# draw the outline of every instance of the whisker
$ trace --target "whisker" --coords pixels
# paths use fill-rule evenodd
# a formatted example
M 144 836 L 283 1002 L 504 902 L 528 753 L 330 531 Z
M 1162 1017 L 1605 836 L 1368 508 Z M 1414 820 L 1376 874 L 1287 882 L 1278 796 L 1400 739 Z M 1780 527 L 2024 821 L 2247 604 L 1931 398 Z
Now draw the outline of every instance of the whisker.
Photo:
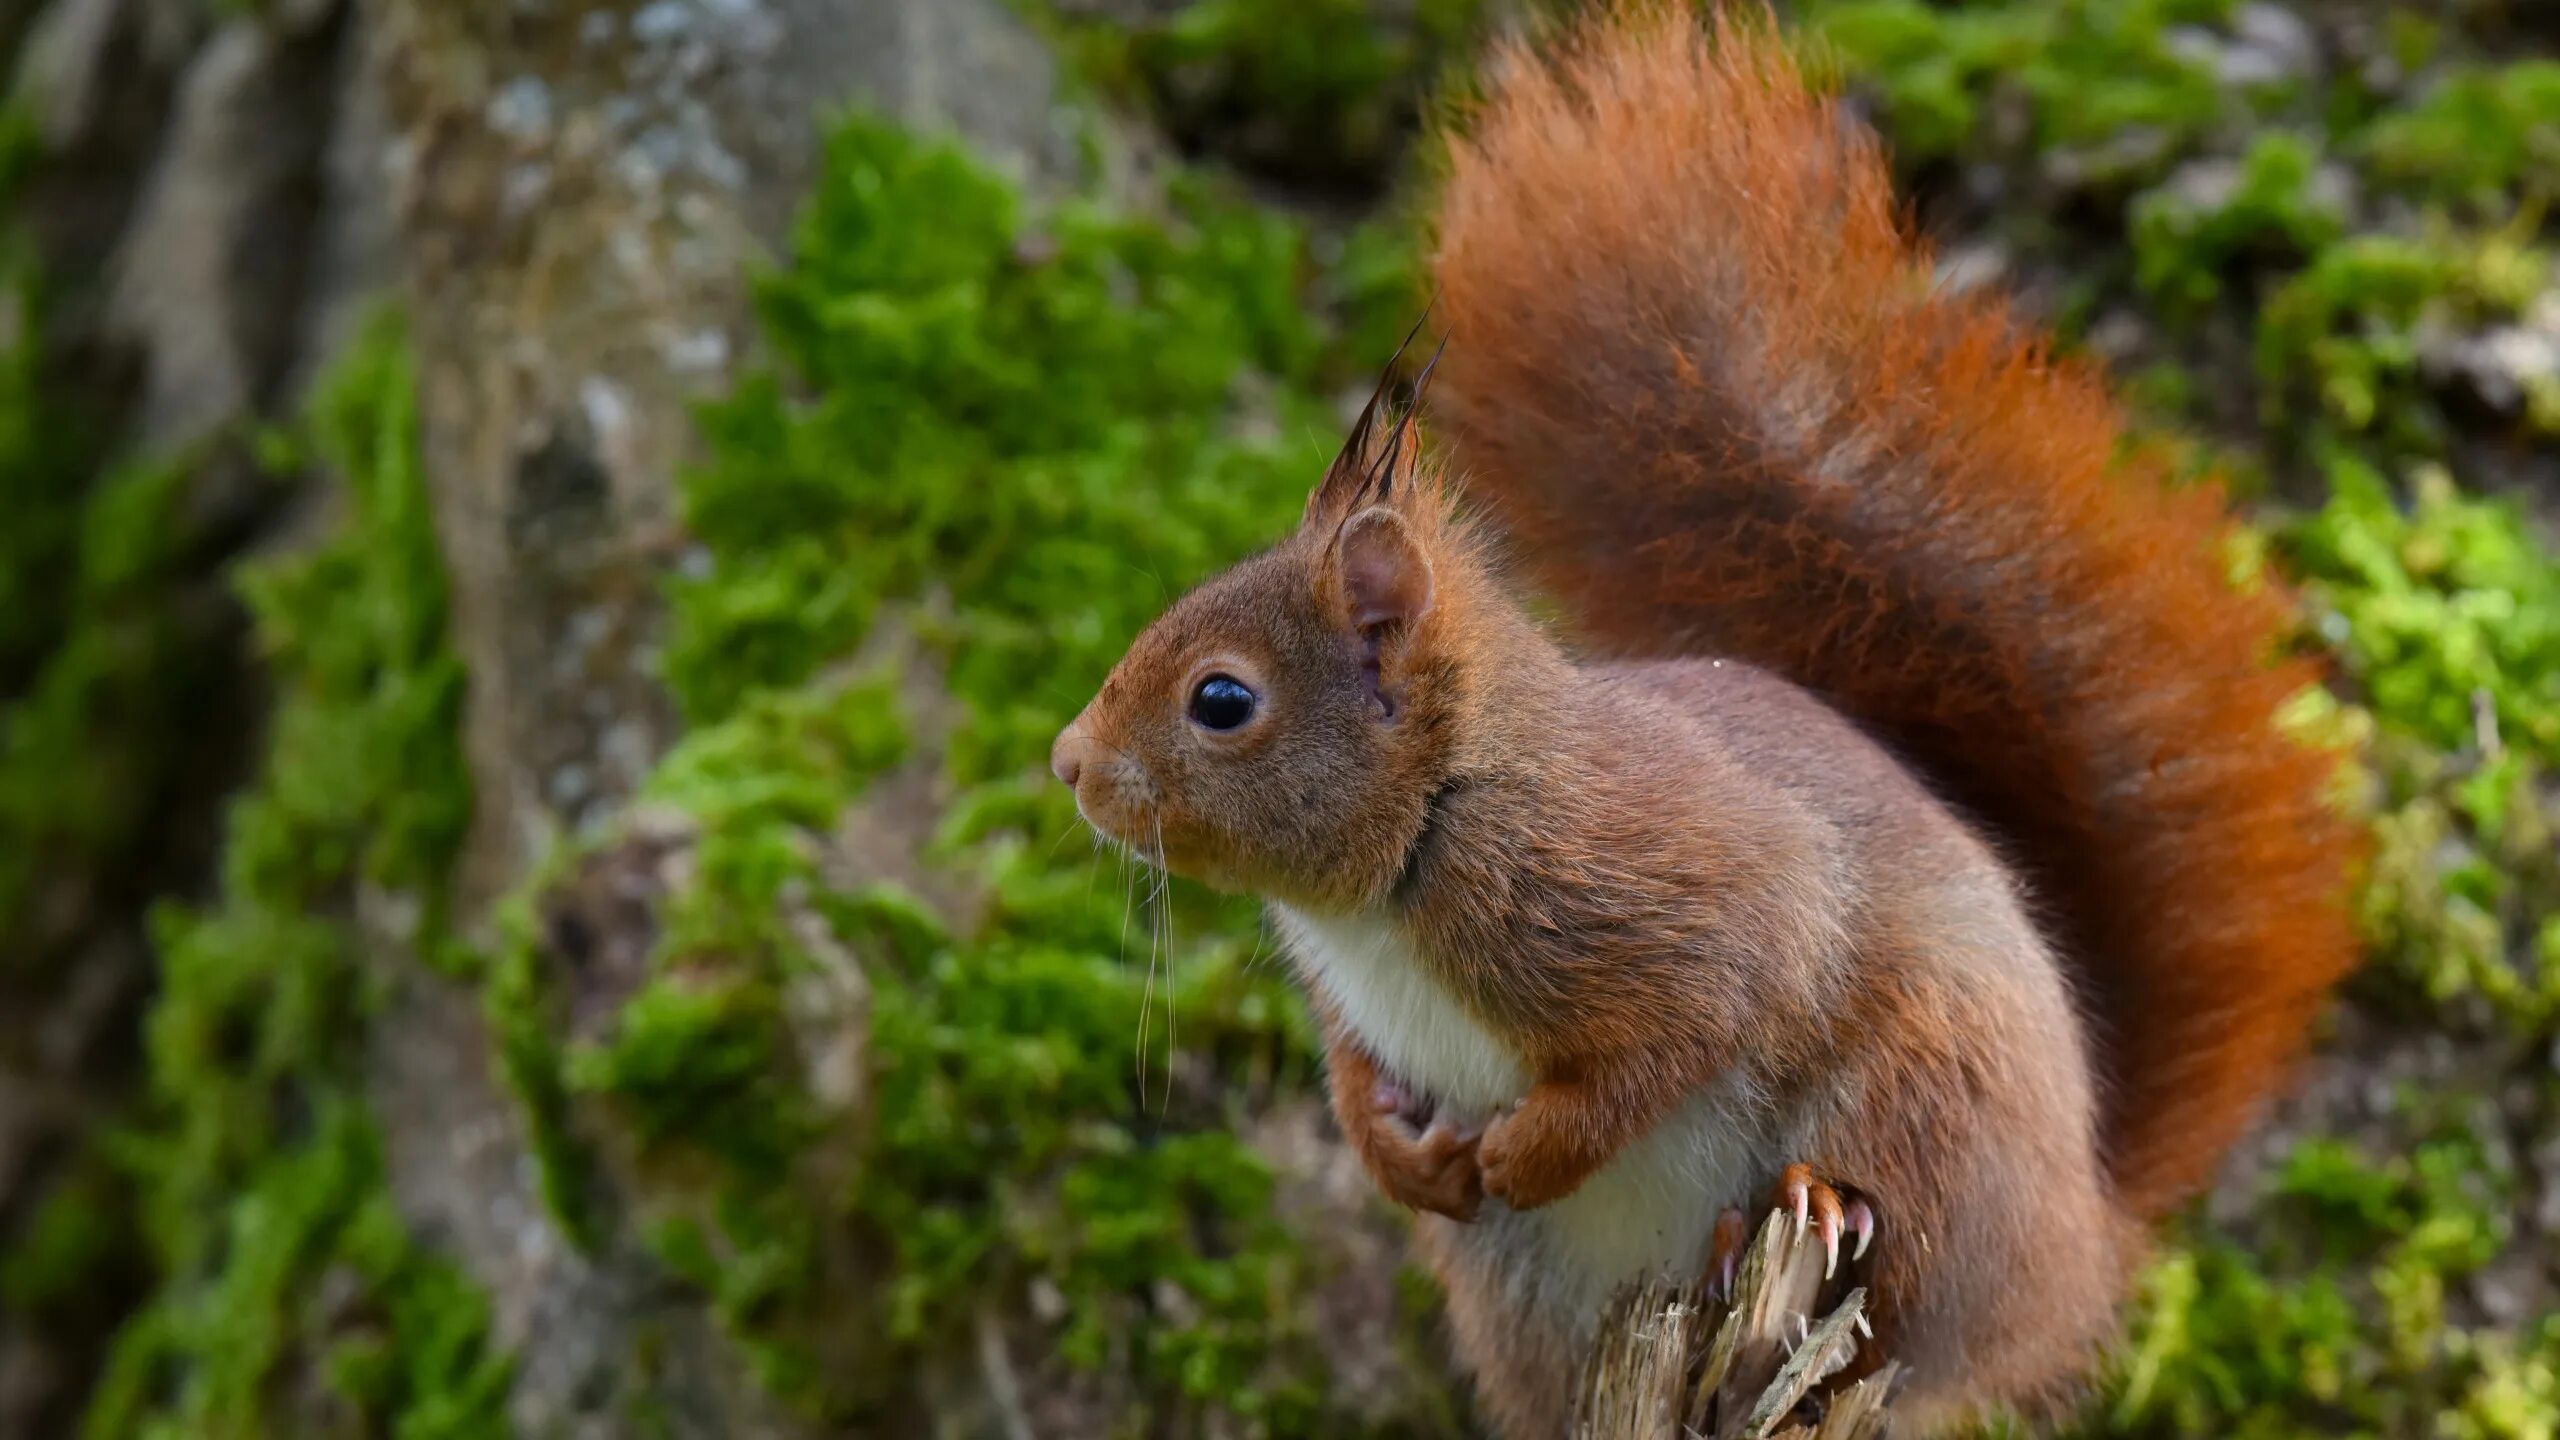
M 1249 978 L 1254 975 L 1257 967 L 1267 959 L 1277 959 L 1277 952 L 1269 947 L 1270 934 L 1268 924 L 1257 918 L 1254 945 L 1241 969 L 1241 974 Z
M 1119 938 L 1118 960 L 1125 970 L 1128 927 L 1135 910 L 1136 883 L 1130 855 L 1124 850 L 1116 850 L 1123 879 L 1124 891 L 1124 909 Z M 1142 999 L 1134 1059 L 1139 1094 L 1143 1097 L 1145 1085 L 1145 1042 L 1148 1020 L 1146 1004 Z
M 1142 1114 L 1146 1103 L 1147 1089 L 1145 1079 L 1145 1038 L 1150 1025 L 1155 994 L 1158 962 L 1163 936 L 1163 930 L 1156 911 L 1156 900 L 1163 884 L 1163 873 L 1154 855 L 1142 850 L 1138 858 L 1151 872 L 1148 887 L 1139 901 L 1148 925 L 1149 946 L 1142 999 L 1141 1058 L 1139 1081 L 1139 1100 Z M 1168 1088 L 1170 1083 L 1170 1054 L 1168 1050 Z
M 1158 571 L 1131 558 L 1122 557 L 1121 563 L 1130 569 L 1144 575 L 1154 583 L 1159 591 L 1159 603 L 1170 603 L 1171 591 Z
M 1169 1113 L 1178 1047 L 1177 1030 L 1177 957 L 1174 947 L 1173 919 L 1170 904 L 1170 873 L 1166 861 L 1159 810 L 1155 827 L 1157 860 L 1161 879 L 1157 890 L 1159 925 L 1164 947 L 1167 1019 L 1166 1036 L 1166 1063 L 1160 1113 Z

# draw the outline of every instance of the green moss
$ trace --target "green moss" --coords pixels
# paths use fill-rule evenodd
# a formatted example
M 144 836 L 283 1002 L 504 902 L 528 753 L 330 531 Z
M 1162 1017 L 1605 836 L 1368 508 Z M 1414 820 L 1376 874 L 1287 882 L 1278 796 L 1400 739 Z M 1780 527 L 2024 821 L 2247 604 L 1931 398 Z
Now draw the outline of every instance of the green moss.
M 784 1189 L 755 1194 L 735 1189 L 722 1195 L 706 1217 L 674 1214 L 656 1221 L 643 1238 L 662 1264 L 708 1297 L 713 1312 L 737 1340 L 756 1381 L 770 1394 L 822 1409 L 847 1392 L 848 1376 L 827 1374 L 818 1346 L 795 1322 L 808 1317 L 811 1276 L 823 1273 L 821 1226 L 825 1220 L 792 1200 Z
M 2441 413 L 2427 398 L 2420 373 L 2420 338 L 2430 326 L 2444 331 L 2512 320 L 2543 291 L 2551 273 L 2551 257 L 2503 232 L 2406 237 L 2375 234 L 2347 238 L 2319 250 L 2309 264 L 2276 287 L 2262 310 L 2257 337 L 2258 370 L 2266 389 L 2269 419 L 2281 425 L 2358 437 L 2384 453 L 2415 456 L 2443 453 L 2449 429 Z M 2529 427 L 2560 436 L 2560 380 L 2543 377 L 2526 381 L 2524 419 Z
M 798 832 L 822 832 L 869 779 L 903 757 L 908 742 L 895 691 L 883 681 L 823 682 L 797 689 L 749 691 L 724 722 L 690 733 L 670 752 L 643 788 L 643 801 L 682 811 L 700 824 L 697 861 L 701 883 L 681 894 L 665 919 L 670 954 L 789 943 L 781 905 L 787 887 L 807 882 L 811 851 Z
M 343 481 L 351 514 L 350 539 L 246 570 L 240 581 L 271 670 L 294 685 L 273 716 L 274 752 L 294 762 L 269 768 L 264 803 L 236 813 L 228 860 L 237 885 L 317 885 L 323 876 L 398 888 L 425 889 L 438 877 L 468 821 L 470 798 L 457 732 L 464 675 L 444 641 L 445 580 L 418 458 L 413 382 L 404 344 L 386 321 L 323 383 L 309 419 L 309 443 L 319 464 Z
M 116 1144 L 139 1187 L 158 1290 L 124 1328 L 86 1423 L 91 1436 L 247 1436 L 318 1427 L 436 1437 L 502 1434 L 508 1363 L 487 1345 L 485 1304 L 447 1265 L 417 1248 L 391 1209 L 376 1139 L 362 1100 L 361 1045 L 369 983 L 348 908 L 360 883 L 428 901 L 468 810 L 457 737 L 460 673 L 443 640 L 444 587 L 417 467 L 413 383 L 398 329 L 384 322 L 341 365 L 313 405 L 309 441 L 324 471 L 345 487 L 346 527 L 331 541 L 253 566 L 240 577 L 278 695 L 265 767 L 229 811 L 220 897 L 201 911 L 167 906 L 152 927 L 162 969 L 146 1032 L 150 1092 L 141 1118 Z
M 600 1132 L 645 1170 L 644 1231 L 661 1261 L 702 1288 L 771 1385 L 813 1414 L 852 1416 L 1035 1279 L 1064 1300 L 1059 1343 L 1073 1363 L 1108 1370 L 1139 1408 L 1215 1409 L 1255 1428 L 1303 1431 L 1327 1405 L 1297 1297 L 1304 1269 L 1270 1215 L 1271 1175 L 1239 1138 L 1226 1076 L 1297 1088 L 1311 1076 L 1304 1017 L 1275 974 L 1254 970 L 1251 913 L 1180 891 L 1133 912 L 1128 888 L 1099 884 L 1068 800 L 1041 772 L 1048 740 L 1172 591 L 1286 529 L 1333 431 L 1327 334 L 1305 316 L 1311 294 L 1382 296 L 1384 284 L 1320 283 L 1296 229 L 1181 183 L 1163 219 L 1139 221 L 1075 200 L 1033 216 L 1010 187 L 954 149 L 860 118 L 836 129 L 785 269 L 762 280 L 758 302 L 778 365 L 703 415 L 709 458 L 683 484 L 703 560 L 676 584 L 667 674 L 694 725 L 645 788 L 643 812 L 685 816 L 692 863 L 663 910 L 651 975 L 597 1035 L 562 1049 L 524 1017 L 558 1013 L 538 944 L 517 948 L 492 1004 L 517 1019 L 516 1077 L 572 1168 L 605 1162 L 571 1137 Z M 919 666 L 939 677 L 934 756 L 948 797 L 929 847 L 953 885 L 981 896 L 983 915 L 961 934 L 895 887 L 820 870 L 821 840 L 877 774 L 910 758 L 895 671 Z M 792 997 L 842 980 L 841 955 L 861 957 L 870 1127 L 853 1148 L 806 1085 L 813 1038 Z M 857 1236 L 879 1273 L 861 1287 L 816 1284 L 843 1255 L 839 1235 Z M 824 1362 L 850 1343 L 870 1364 Z
M 1139 19 L 1104 19 L 1076 0 L 1025 0 L 1024 8 L 1048 25 L 1079 69 L 1107 93 L 1146 107 L 1177 136 L 1245 164 L 1317 180 L 1375 180 L 1393 159 L 1437 73 L 1463 58 L 1494 6 L 1487 0 L 1195 0 L 1151 8 Z
M 711 574 L 676 588 L 678 632 L 667 669 L 691 716 L 708 721 L 756 686 L 795 683 L 865 632 L 876 597 L 913 592 L 929 580 L 969 591 L 982 643 L 956 651 L 955 689 L 1045 717 L 1057 702 L 1001 683 L 1001 674 L 1025 662 L 1082 679 L 1099 674 L 1147 601 L 1126 582 L 1132 566 L 1195 575 L 1214 557 L 1272 532 L 1269 452 L 1207 444 L 1248 367 L 1290 372 L 1309 364 L 1316 339 L 1297 316 L 1298 238 L 1282 222 L 1179 195 L 1171 229 L 1072 204 L 1031 224 L 1012 190 L 958 154 L 875 126 L 840 129 L 794 238 L 797 269 L 764 285 L 760 308 L 774 342 L 811 381 L 788 398 L 774 376 L 750 384 L 704 419 L 719 462 L 687 487 L 687 519 L 711 555 Z M 882 194 L 929 198 L 930 218 L 886 211 Z M 1105 604 L 1041 612 L 1038 604 L 1085 594 Z M 1166 481 L 1132 490 L 1126 476 L 1151 470 Z M 999 485 L 987 477 L 1030 472 L 1037 478 Z
M 16 112 L 0 112 L 0 516 L 0 730 L 0 942 L 0 969 L 44 966 L 60 942 L 32 911 L 40 861 L 56 887 L 78 897 L 112 882 L 111 871 L 131 858 L 173 780 L 185 772 L 187 703 L 217 693 L 222 648 L 172 598 L 190 532 L 177 501 L 199 457 L 175 456 L 113 462 L 98 405 L 68 388 L 49 346 L 52 325 L 37 257 L 8 212 L 33 153 L 32 133 Z
M 2286 533 L 2286 551 L 2311 585 L 2321 624 L 2379 735 L 2375 864 L 2362 898 L 2364 918 L 2390 977 L 2423 1003 L 2495 1016 L 2501 1030 L 2520 1037 L 2542 1033 L 2560 1018 L 2560 949 L 2550 942 L 2549 916 L 2560 911 L 2560 861 L 2554 861 L 2553 822 L 2540 797 L 2560 753 L 2560 565 L 2516 504 L 2463 496 L 2442 470 L 2421 469 L 2405 507 L 2370 468 L 2341 457 L 2333 462 L 2331 500 Z
M 2287 531 L 2287 551 L 2301 575 L 2317 584 L 2333 619 L 2333 639 L 2381 720 L 2445 751 L 2479 744 L 2485 725 L 2493 729 L 2500 747 L 2548 762 L 2560 759 L 2560 574 L 2517 503 L 2465 497 L 2442 469 L 2422 469 L 2414 479 L 2415 501 L 2404 509 L 2377 471 L 2342 456 L 2330 468 L 2331 497 L 2323 509 Z
M 0 894 L 0 989 L 25 1010 L 0 1028 L 11 1066 L 48 1069 L 55 1013 L 77 1015 L 98 996 L 96 968 L 130 937 L 143 891 L 162 881 L 178 794 L 223 763 L 219 721 L 238 665 L 228 617 L 191 591 L 202 529 L 183 503 L 203 455 L 115 459 L 109 399 L 85 388 L 50 290 L 63 277 L 45 274 L 15 207 L 37 155 L 33 128 L 14 110 L 0 112 Z M 112 1162 L 102 1135 L 128 1101 L 119 1045 L 110 1039 L 84 1056 L 78 1112 L 40 1121 L 0 1223 L 0 1326 L 43 1336 L 57 1359 L 85 1366 L 147 1281 L 131 1179 Z M 85 1373 L 40 1379 L 65 1401 L 77 1400 Z M 121 999 L 102 1018 L 120 1020 Z
M 785 1077 L 775 1074 L 773 1036 L 783 1022 L 776 993 L 729 978 L 697 985 L 662 977 L 622 1006 L 611 1043 L 571 1053 L 566 1074 L 570 1091 L 609 1093 L 625 1106 L 644 1145 L 684 1143 L 700 1147 L 735 1169 L 742 1184 L 766 1188 L 782 1181 L 798 1151 L 813 1139 L 815 1123 Z
M 115 1179 L 98 1166 L 75 1169 L 46 1193 L 7 1251 L 0 1255 L 0 1306 L 13 1316 L 36 1318 L 79 1299 L 82 1291 L 119 1267 L 115 1251 L 126 1239 L 126 1198 Z
M 2549 258 L 2533 241 L 2554 182 L 2546 136 L 2555 131 L 2552 62 L 2447 65 L 2443 76 L 2401 97 L 2376 93 L 2356 66 L 2313 67 L 2292 78 L 2236 87 L 2220 82 L 2208 57 L 2231 6 L 2124 0 L 1938 7 L 1907 0 L 1836 0 L 1804 7 L 1807 24 L 1878 104 L 1887 136 L 1915 174 L 1988 163 L 2017 172 L 2031 194 L 2059 190 L 2075 200 L 2066 227 L 2047 204 L 2010 207 L 1991 219 L 2006 239 L 2031 252 L 2057 252 L 2073 278 L 2057 317 L 2069 329 L 2116 304 L 2161 319 L 2177 344 L 2215 343 L 2189 359 L 2219 366 L 2222 329 L 2235 321 L 2255 330 L 2266 423 L 2279 462 L 2316 464 L 2318 434 L 2341 429 L 2378 454 L 2403 459 L 2442 455 L 2451 427 L 2418 363 L 2421 337 L 2512 321 L 2548 284 Z M 2560 382 L 2527 379 L 2523 423 L 2539 433 L 2560 433 Z M 2435 63 L 2448 42 L 2441 26 L 2392 28 L 2403 64 Z M 2384 231 L 2356 228 L 2386 190 L 2422 203 Z M 2181 168 L 2190 159 L 2230 164 L 2227 184 L 2210 168 Z M 2218 400 L 2228 388 L 2191 392 L 2190 402 Z
M 2275 132 L 2260 135 L 2241 159 L 2228 192 L 2203 205 L 2168 190 L 2150 192 L 2131 209 L 2131 237 L 2138 285 L 2166 305 L 2192 311 L 2219 297 L 2223 280 L 2241 258 L 2261 254 L 2295 257 L 2314 252 L 2340 235 L 2345 220 L 2334 203 L 2322 202 L 2312 186 L 2319 157 L 2315 147 L 2299 135 Z
M 2465 68 L 2443 77 L 2415 102 L 2376 122 L 2363 138 L 2363 152 L 2377 176 L 2443 200 L 2482 206 L 2491 220 L 2505 219 L 2504 206 L 2518 192 L 2547 199 L 2560 195 L 2560 61 L 2533 58 L 2502 66 Z
M 2333 1434 L 2428 1434 L 2447 1405 L 2484 1384 L 2507 1388 L 2518 1373 L 2512 1362 L 2494 1371 L 2466 1346 L 2446 1346 L 2445 1287 L 2479 1270 L 2499 1253 L 2516 1181 L 2511 1164 L 2454 1129 L 2423 1143 L 2407 1156 L 2379 1160 L 2342 1141 L 2306 1141 L 2269 1180 L 2258 1204 L 2271 1220 L 2267 1242 L 2251 1251 L 2214 1238 L 2170 1254 L 2146 1275 L 2139 1319 L 2122 1359 L 2114 1397 L 2092 1431 L 2107 1434 L 2271 1436 L 2299 1434 L 2308 1426 Z
M 828 1110 L 805 1092 L 790 1001 L 797 987 L 836 980 L 798 922 L 818 884 L 814 842 L 868 778 L 903 754 L 904 733 L 894 694 L 882 684 L 824 677 L 798 688 L 749 690 L 722 721 L 692 731 L 663 760 L 641 795 L 644 814 L 682 813 L 690 824 L 689 882 L 663 901 L 652 977 L 621 1003 L 602 1032 L 562 1045 L 540 938 L 521 916 L 488 994 L 509 1072 L 530 1111 L 546 1196 L 574 1237 L 591 1245 L 601 1230 L 589 1208 L 592 1135 L 603 1128 L 643 1176 L 643 1238 L 671 1271 L 699 1285 L 774 1392 L 822 1414 L 842 1410 L 851 1387 L 879 1380 L 862 1366 L 816 1359 L 830 1274 L 819 1252 L 818 1224 L 843 1215 Z M 825 895 L 830 911 L 850 913 L 860 897 Z M 580 1125 L 580 1107 L 598 1107 L 603 1125 Z M 862 1349 L 861 1336 L 838 1334 L 841 1345 Z
M 86 1434 L 102 1437 L 244 1437 L 321 1427 L 326 1416 L 361 1433 L 424 1437 L 505 1436 L 502 1409 L 511 1370 L 487 1345 L 485 1302 L 448 1267 L 421 1254 L 390 1207 L 370 1120 L 339 1096 L 329 1096 L 309 1119 L 306 1133 L 246 1166 L 210 1214 L 195 1221 L 209 1247 L 193 1284 L 164 1293 L 129 1324 L 89 1415 Z
M 600 1240 L 599 1219 L 591 1202 L 588 1171 L 591 1159 L 572 1134 L 571 1091 L 557 1028 L 558 1018 L 541 964 L 542 944 L 532 896 L 556 875 L 546 869 L 500 907 L 499 919 L 504 938 L 494 962 L 485 971 L 483 1002 L 501 1070 L 527 1115 L 527 1144 L 534 1164 L 537 1188 L 550 1215 L 572 1243 L 591 1251 Z
M 2119 184 L 2154 178 L 2212 127 L 2233 114 L 2237 101 L 2205 66 L 2170 43 L 2174 27 L 2218 21 L 2233 8 L 2224 0 L 2073 0 L 2069 3 L 1994 3 L 1942 8 L 1911 0 L 1830 0 L 1801 7 L 1802 20 L 1853 77 L 1877 87 L 1883 129 L 1907 160 L 1939 160 L 1968 155 L 1983 145 L 1990 115 L 2005 110 L 2006 133 L 1993 143 L 2040 152 L 2071 150 L 2091 176 Z
M 0 965 L 37 963 L 48 953 L 29 908 L 40 871 L 76 884 L 129 855 L 184 766 L 188 699 L 219 693 L 217 646 L 171 604 L 167 538 L 175 529 L 175 494 L 192 472 L 185 460 L 125 463 L 98 478 L 88 494 L 51 512 L 67 520 L 72 539 L 66 587 L 38 610 L 62 622 L 29 674 L 24 692 L 0 707 L 0 935 L 20 935 Z M 41 529 L 48 512 L 32 499 L 25 514 Z

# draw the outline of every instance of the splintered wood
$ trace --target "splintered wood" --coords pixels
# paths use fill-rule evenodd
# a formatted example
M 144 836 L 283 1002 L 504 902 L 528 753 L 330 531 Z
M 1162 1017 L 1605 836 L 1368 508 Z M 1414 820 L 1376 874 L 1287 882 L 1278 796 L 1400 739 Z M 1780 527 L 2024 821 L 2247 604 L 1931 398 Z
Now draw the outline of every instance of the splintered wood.
M 1823 1250 L 1810 1234 L 1798 1236 L 1792 1216 L 1775 1211 L 1767 1217 L 1744 1255 L 1729 1301 L 1704 1299 L 1697 1288 L 1650 1284 L 1622 1294 L 1605 1322 L 1579 1398 L 1576 1440 L 1872 1440 L 1887 1433 L 1889 1399 L 1898 1370 L 1892 1365 L 1822 1400 L 1815 1415 L 1804 1400 L 1849 1363 L 1866 1328 L 1864 1289 L 1851 1289 L 1826 1316 L 1811 1317 L 1823 1284 Z

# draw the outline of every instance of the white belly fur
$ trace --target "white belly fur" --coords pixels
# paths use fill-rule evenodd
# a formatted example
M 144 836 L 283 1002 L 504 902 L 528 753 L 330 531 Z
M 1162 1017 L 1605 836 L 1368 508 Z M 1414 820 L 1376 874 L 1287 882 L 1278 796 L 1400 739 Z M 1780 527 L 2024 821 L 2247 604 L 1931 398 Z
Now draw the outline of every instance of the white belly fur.
M 1458 1244 L 1503 1252 L 1479 1257 L 1500 1266 L 1521 1303 L 1546 1311 L 1573 1332 L 1586 1332 L 1617 1285 L 1647 1274 L 1693 1279 L 1704 1265 L 1715 1215 L 1775 1176 L 1778 1124 L 1733 1077 L 1700 1091 L 1568 1197 L 1534 1212 L 1510 1213 L 1491 1203 L 1477 1225 L 1457 1228 Z M 1423 968 L 1402 930 L 1383 918 L 1314 916 L 1275 905 L 1272 915 L 1307 984 L 1320 989 L 1378 1062 L 1408 1086 L 1462 1117 L 1488 1117 L 1507 1109 L 1528 1091 L 1531 1076 L 1518 1055 L 1464 1010 Z

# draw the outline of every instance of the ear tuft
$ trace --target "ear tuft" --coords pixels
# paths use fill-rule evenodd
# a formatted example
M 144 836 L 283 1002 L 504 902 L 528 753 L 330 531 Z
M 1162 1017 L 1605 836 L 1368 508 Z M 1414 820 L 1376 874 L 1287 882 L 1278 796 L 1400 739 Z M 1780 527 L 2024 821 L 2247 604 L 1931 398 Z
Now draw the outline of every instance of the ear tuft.
M 1342 582 L 1353 627 L 1364 632 L 1385 626 L 1413 624 L 1427 614 L 1433 599 L 1432 567 L 1413 531 L 1401 516 L 1385 507 L 1372 507 L 1352 517 L 1343 527 L 1338 543 Z
M 1399 469 L 1410 470 L 1420 450 L 1413 424 L 1435 367 L 1448 346 L 1446 335 L 1410 383 L 1398 384 L 1399 365 L 1414 339 L 1422 333 L 1432 313 L 1427 304 L 1383 369 L 1373 391 L 1319 485 L 1310 495 L 1301 520 L 1305 526 L 1338 519 L 1369 498 L 1383 502 L 1392 498 Z M 1381 423 L 1387 426 L 1384 436 L 1378 434 Z

